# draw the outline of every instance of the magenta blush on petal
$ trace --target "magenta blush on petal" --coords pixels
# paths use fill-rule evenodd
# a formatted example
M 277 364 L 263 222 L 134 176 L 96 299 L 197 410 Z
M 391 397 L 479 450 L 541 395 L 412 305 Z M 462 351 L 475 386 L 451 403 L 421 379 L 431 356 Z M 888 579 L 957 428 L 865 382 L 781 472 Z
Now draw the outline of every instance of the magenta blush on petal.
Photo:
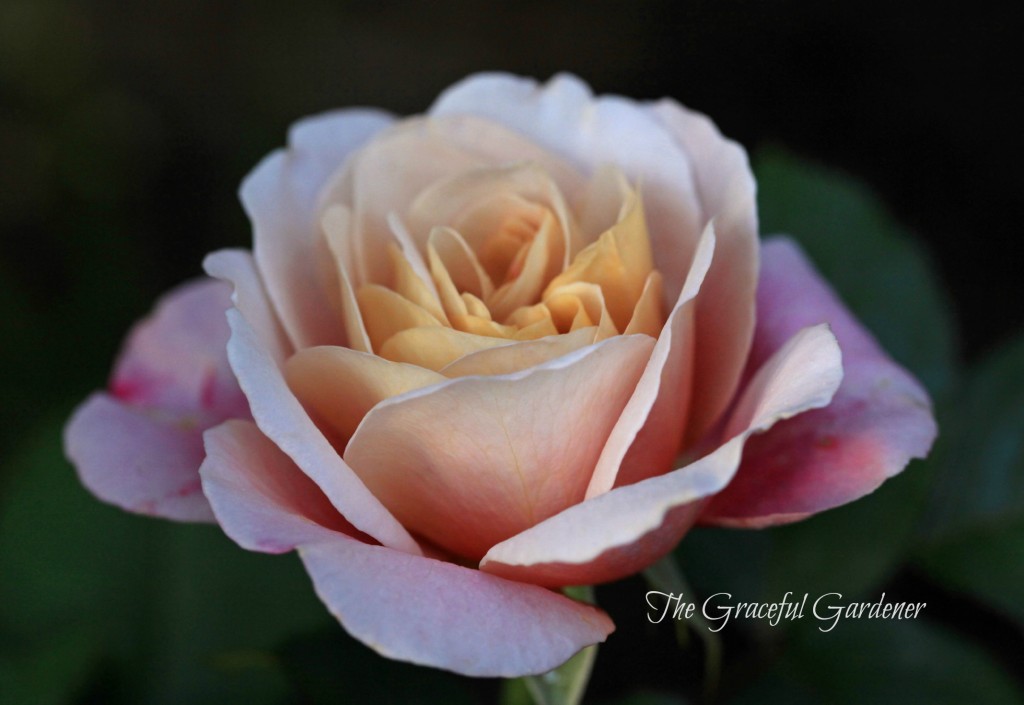
M 846 503 L 873 491 L 886 479 L 900 472 L 912 458 L 925 457 L 937 433 L 928 394 L 912 376 L 892 361 L 819 276 L 797 245 L 788 239 L 777 238 L 766 242 L 762 249 L 762 274 L 758 289 L 758 318 L 750 365 L 755 365 L 797 327 L 817 322 L 829 322 L 843 352 L 844 380 L 829 406 L 780 423 L 770 431 L 751 440 L 735 480 L 711 502 L 700 519 L 704 523 L 733 526 L 757 527 L 789 522 Z

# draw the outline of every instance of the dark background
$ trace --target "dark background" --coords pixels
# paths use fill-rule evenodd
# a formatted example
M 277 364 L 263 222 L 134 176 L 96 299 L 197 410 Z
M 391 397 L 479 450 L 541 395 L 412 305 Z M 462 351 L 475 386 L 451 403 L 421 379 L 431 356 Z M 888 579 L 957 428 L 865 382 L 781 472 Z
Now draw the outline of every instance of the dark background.
M 373 105 L 402 114 L 421 112 L 444 87 L 476 70 L 505 70 L 545 79 L 558 71 L 576 72 L 598 91 L 651 100 L 668 95 L 713 117 L 724 133 L 756 153 L 776 144 L 797 155 L 844 170 L 870 186 L 931 254 L 957 321 L 961 357 L 972 362 L 1008 339 L 1024 325 L 1021 242 L 1024 219 L 1021 112 L 1020 9 L 1018 3 L 973 2 L 943 13 L 930 3 L 781 1 L 621 2 L 268 2 L 0 0 L 0 356 L 4 395 L 0 451 L 15 449 L 42 418 L 64 417 L 73 403 L 104 382 L 123 335 L 162 290 L 200 273 L 203 254 L 220 246 L 247 246 L 251 235 L 235 195 L 240 179 L 264 154 L 283 144 L 288 124 L 305 115 L 341 106 Z M 7 462 L 0 469 L 0 493 L 6 480 Z

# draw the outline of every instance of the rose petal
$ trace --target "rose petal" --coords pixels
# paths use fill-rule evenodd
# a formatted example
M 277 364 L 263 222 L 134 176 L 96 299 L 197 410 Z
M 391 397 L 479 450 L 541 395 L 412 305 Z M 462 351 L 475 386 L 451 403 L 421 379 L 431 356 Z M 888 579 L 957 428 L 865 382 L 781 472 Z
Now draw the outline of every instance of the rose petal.
M 199 486 L 198 469 L 203 457 L 201 438 L 203 430 L 229 417 L 249 417 L 248 405 L 228 365 L 226 350 L 228 331 L 223 312 L 230 306 L 230 288 L 214 280 L 186 283 L 162 297 L 153 314 L 136 325 L 126 341 L 111 379 L 111 395 L 95 394 L 78 407 L 65 430 L 65 448 L 84 485 L 103 500 L 132 511 L 186 521 L 212 521 L 212 514 Z
M 253 225 L 255 258 L 271 301 L 295 347 L 299 348 L 320 344 L 342 344 L 337 305 L 325 306 L 325 302 L 336 302 L 338 285 L 333 272 L 323 267 L 329 258 L 320 235 L 317 198 L 331 177 L 354 150 L 391 122 L 393 118 L 381 112 L 361 109 L 339 111 L 303 120 L 293 126 L 289 133 L 288 150 L 277 150 L 263 160 L 243 181 L 240 194 L 243 205 Z
M 198 472 L 204 456 L 202 441 L 203 428 L 187 424 L 173 417 L 160 418 L 147 411 L 124 404 L 103 393 L 96 393 L 78 407 L 65 429 L 64 442 L 65 453 L 75 466 L 82 483 L 98 498 L 132 512 L 191 522 L 211 522 L 215 519 L 201 490 Z
M 420 549 L 415 541 L 368 490 L 340 457 L 309 417 L 285 382 L 282 372 L 269 350 L 267 344 L 246 317 L 244 310 L 232 309 L 227 313 L 231 334 L 227 347 L 231 366 L 250 404 L 253 417 L 262 432 L 287 454 L 320 488 L 341 514 L 357 528 L 385 545 L 418 554 Z M 236 298 L 240 301 L 257 301 L 263 293 L 247 289 L 257 281 L 251 277 L 239 277 L 230 281 L 236 286 Z
M 829 321 L 843 351 L 845 378 L 830 406 L 787 421 L 749 443 L 739 472 L 727 489 L 714 498 L 700 518 L 702 522 L 735 526 L 762 526 L 788 522 L 853 500 L 876 489 L 885 479 L 901 471 L 911 458 L 925 457 L 937 433 L 926 391 L 905 371 L 892 361 L 854 318 L 815 271 L 797 245 L 787 239 L 774 239 L 764 245 L 762 278 L 758 290 L 758 322 L 750 365 L 755 365 L 794 329 L 812 322 Z
M 689 410 L 693 370 L 694 330 L 694 311 L 697 295 L 712 261 L 716 242 L 713 227 L 709 224 L 704 233 L 685 284 L 660 336 L 634 393 L 606 443 L 587 491 L 588 498 L 604 493 L 616 485 L 629 484 L 667 471 L 680 449 L 685 432 Z
M 438 371 L 462 357 L 479 351 L 502 346 L 512 345 L 514 341 L 501 338 L 473 334 L 438 326 L 405 329 L 394 335 L 385 343 L 380 352 L 380 356 L 388 360 L 416 365 L 431 370 Z
M 744 429 L 714 452 L 676 471 L 616 489 L 574 506 L 491 548 L 479 566 L 482 570 L 516 580 L 551 586 L 590 584 L 618 579 L 643 569 L 668 552 L 689 528 L 701 508 L 700 500 L 721 490 L 732 478 L 748 435 L 767 429 L 778 420 L 827 404 L 838 386 L 842 373 L 838 343 L 824 325 L 802 330 L 760 368 L 741 399 L 729 426 Z
M 587 85 L 572 75 L 558 75 L 541 87 L 531 80 L 503 74 L 477 74 L 451 87 L 440 96 L 430 110 L 432 116 L 474 115 L 487 118 L 516 130 L 552 152 L 589 171 L 594 165 L 610 163 L 620 168 L 633 183 L 643 182 L 644 199 L 653 248 L 658 258 L 657 267 L 665 277 L 666 293 L 670 301 L 677 298 L 703 225 L 689 160 L 676 141 L 669 136 L 656 118 L 634 102 L 615 96 L 593 97 Z
M 184 284 L 165 294 L 156 305 L 153 313 L 133 328 L 116 363 L 110 386 L 113 395 L 129 405 L 188 417 L 205 428 L 231 416 L 247 416 L 247 406 L 229 367 L 225 351 L 228 334 L 223 312 L 230 306 L 230 288 L 220 282 L 204 279 Z
M 596 327 L 575 330 L 566 334 L 546 337 L 482 350 L 463 356 L 441 369 L 441 374 L 451 378 L 475 375 L 496 375 L 514 373 L 547 362 L 580 349 L 595 342 Z
M 491 545 L 581 500 L 601 447 L 634 387 L 654 343 L 647 335 L 613 338 L 529 370 L 507 376 L 462 378 L 387 400 L 369 412 L 347 446 L 345 458 L 373 492 L 407 527 L 439 545 L 465 557 L 480 557 Z
M 745 151 L 737 144 L 724 138 L 708 118 L 667 99 L 649 107 L 649 111 L 683 148 L 691 161 L 695 185 L 705 219 L 714 219 L 717 240 L 715 258 L 704 284 L 696 314 L 696 355 L 693 396 L 693 412 L 688 422 L 687 442 L 691 444 L 701 439 L 725 410 L 737 389 L 753 335 L 755 314 L 755 294 L 758 272 L 758 230 L 754 180 Z
M 551 671 L 585 646 L 603 641 L 615 627 L 603 611 L 539 587 L 511 582 L 451 563 L 409 555 L 351 540 L 339 540 L 300 547 L 300 554 L 318 594 L 347 631 L 384 656 L 453 671 L 464 675 L 508 678 Z
M 300 351 L 290 358 L 285 367 L 287 382 L 298 398 L 339 450 L 343 449 L 365 415 L 377 404 L 385 399 L 446 380 L 445 376 L 414 365 L 392 362 L 377 356 L 339 347 L 321 346 Z
M 228 421 L 207 431 L 204 438 L 207 455 L 200 470 L 203 491 L 226 534 L 245 549 L 269 553 L 282 553 L 293 549 L 299 544 L 336 538 L 338 532 L 351 536 L 360 535 L 335 509 L 316 485 L 275 445 L 250 421 Z
M 208 456 L 202 470 L 203 484 L 225 533 L 248 550 L 282 552 L 298 546 L 317 593 L 348 632 L 385 656 L 455 671 L 466 675 L 512 677 L 551 670 L 584 646 L 602 641 L 615 627 L 602 611 L 541 588 L 519 584 L 431 558 L 419 557 L 366 543 L 346 535 L 354 533 L 306 476 L 250 422 L 229 422 L 206 433 Z

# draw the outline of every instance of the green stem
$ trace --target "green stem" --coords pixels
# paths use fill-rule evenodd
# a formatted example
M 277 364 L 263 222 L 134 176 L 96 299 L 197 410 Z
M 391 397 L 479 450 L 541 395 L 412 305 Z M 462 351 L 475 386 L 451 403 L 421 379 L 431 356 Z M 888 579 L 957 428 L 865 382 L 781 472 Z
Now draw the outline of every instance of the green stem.
M 717 696 L 721 674 L 722 650 L 720 638 L 716 632 L 711 631 L 710 626 L 700 610 L 695 610 L 693 614 L 679 623 L 681 627 L 677 632 L 681 646 L 688 647 L 688 632 L 693 631 L 702 642 L 704 649 L 704 700 L 709 703 L 713 702 Z M 695 595 L 671 552 L 663 559 L 649 567 L 643 574 L 653 588 L 662 592 L 686 595 L 695 599 Z

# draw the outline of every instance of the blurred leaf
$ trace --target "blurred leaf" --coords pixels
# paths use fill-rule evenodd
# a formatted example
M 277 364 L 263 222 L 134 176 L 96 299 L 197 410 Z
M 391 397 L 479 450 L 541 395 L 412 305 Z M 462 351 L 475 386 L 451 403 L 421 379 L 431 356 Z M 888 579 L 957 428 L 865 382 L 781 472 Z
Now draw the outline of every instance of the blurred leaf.
M 924 544 L 917 552 L 918 564 L 934 579 L 959 592 L 968 592 L 1024 623 L 1024 605 L 1020 598 L 1024 591 L 1024 407 L 1024 335 L 999 350 L 972 370 L 961 397 L 947 420 L 939 457 L 941 463 L 931 502 Z
M 730 703 L 768 705 L 776 703 L 888 704 L 926 703 L 930 705 L 961 705 L 966 702 L 992 705 L 1019 703 L 1023 695 L 1006 673 L 992 663 L 986 653 L 968 641 L 922 621 L 894 621 L 842 620 L 832 632 L 820 633 L 816 627 L 797 630 L 783 655 L 768 674 L 753 684 Z
M 955 352 L 952 307 L 938 281 L 926 252 L 896 223 L 864 186 L 840 173 L 808 164 L 774 148 L 757 153 L 754 164 L 759 187 L 758 200 L 762 233 L 787 233 L 799 241 L 820 271 L 884 347 L 895 358 L 919 376 L 933 395 L 940 396 L 955 382 Z
M 295 556 L 268 556 L 246 552 L 229 541 L 216 527 L 184 525 L 132 516 L 96 501 L 80 486 L 70 465 L 62 457 L 59 433 L 67 411 L 48 416 L 11 461 L 12 474 L 0 510 L 0 628 L 17 661 L 47 669 L 50 677 L 38 679 L 41 697 L 67 677 L 80 678 L 74 664 L 84 656 L 59 647 L 69 633 L 85 633 L 100 656 L 115 660 L 137 702 L 164 703 L 277 702 L 288 693 L 288 684 L 272 649 L 289 637 L 304 633 L 331 621 Z
M 608 701 L 606 705 L 686 705 L 686 700 L 679 696 L 649 692 L 640 692 L 611 701 Z
M 35 705 L 57 705 L 68 702 L 83 688 L 90 673 L 98 663 L 101 646 L 89 630 L 72 630 L 52 638 L 43 648 L 38 648 L 21 657 L 0 658 L 0 693 L 6 703 L 31 703 Z
M 291 640 L 280 651 L 285 672 L 310 705 L 335 705 L 341 702 L 405 705 L 460 705 L 473 702 L 465 679 L 450 673 L 387 659 L 375 653 L 349 636 L 337 624 L 314 635 Z

